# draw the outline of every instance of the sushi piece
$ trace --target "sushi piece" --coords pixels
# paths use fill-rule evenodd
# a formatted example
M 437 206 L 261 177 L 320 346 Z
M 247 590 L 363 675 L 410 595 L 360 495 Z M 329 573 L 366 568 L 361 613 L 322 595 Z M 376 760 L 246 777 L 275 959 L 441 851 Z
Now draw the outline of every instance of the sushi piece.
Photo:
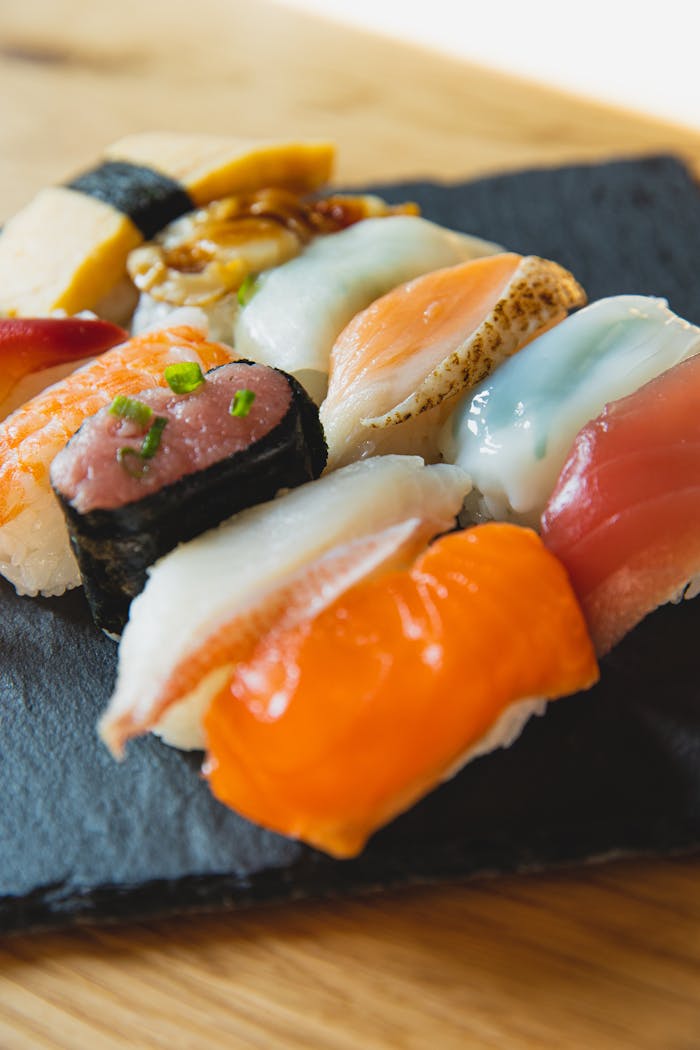
M 329 447 L 329 469 L 368 455 L 386 453 L 419 454 L 433 462 L 438 456 L 436 434 L 454 398 L 487 376 L 499 364 L 545 328 L 562 320 L 570 309 L 585 303 L 585 294 L 571 274 L 555 262 L 509 253 L 488 256 L 422 276 L 389 292 L 355 317 L 340 335 L 331 352 L 328 395 L 322 406 L 321 415 Z
M 120 644 L 116 689 L 100 724 L 101 736 L 117 755 L 129 738 L 154 728 L 171 744 L 200 749 L 204 743 L 200 718 L 236 656 L 241 637 L 254 637 L 278 610 L 299 606 L 300 595 L 308 595 L 306 581 L 311 566 L 333 549 L 354 544 L 340 559 L 312 574 L 325 581 L 321 596 L 328 599 L 363 573 L 407 548 L 415 552 L 433 536 L 452 527 L 470 482 L 459 468 L 448 466 L 426 467 L 418 457 L 378 457 L 315 480 L 262 505 L 243 511 L 225 524 L 172 551 L 151 568 L 145 590 L 134 600 Z
M 246 362 L 227 363 L 203 375 L 198 365 L 190 362 L 172 365 L 165 373 L 171 389 L 155 388 L 129 398 L 119 395 L 112 404 L 88 419 L 53 461 L 50 473 L 52 485 L 63 510 L 86 594 L 96 625 L 111 634 L 120 634 L 127 618 L 131 600 L 144 588 L 147 567 L 178 544 L 191 539 L 248 506 L 269 500 L 282 488 L 292 488 L 319 475 L 326 463 L 326 447 L 316 408 L 296 380 L 279 371 Z
M 135 335 L 155 321 L 162 324 L 176 308 L 195 305 L 206 312 L 211 337 L 232 343 L 234 321 L 240 306 L 250 298 L 258 274 L 282 264 L 296 256 L 316 237 L 331 235 L 367 218 L 397 214 L 417 214 L 417 206 L 409 203 L 392 207 L 376 196 L 328 196 L 306 199 L 289 190 L 273 187 L 217 200 L 170 223 L 151 241 L 131 252 L 126 263 L 129 275 L 141 293 L 131 326 Z
M 0 234 L 0 311 L 13 315 L 42 315 L 61 308 L 70 314 L 93 308 L 102 316 L 126 313 L 134 308 L 133 287 L 125 281 L 127 254 L 178 216 L 219 197 L 273 185 L 308 193 L 328 181 L 334 158 L 333 144 L 319 141 L 272 142 L 163 132 L 132 135 L 110 146 L 101 163 L 63 186 L 46 188 L 6 224 Z
M 500 251 L 496 245 L 441 227 L 417 216 L 399 215 L 382 218 L 370 218 L 330 237 L 315 240 L 296 258 L 259 276 L 252 296 L 236 318 L 234 343 L 241 356 L 280 368 L 295 375 L 319 404 L 325 395 L 331 350 L 338 335 L 355 314 L 397 285 L 429 271 Z
M 0 318 L 0 420 L 45 388 L 71 372 L 81 363 L 126 340 L 129 336 L 123 329 L 109 322 L 87 318 L 42 318 L 22 319 Z
M 700 590 L 700 355 L 665 372 L 627 397 L 610 404 L 579 432 L 542 517 L 542 540 L 564 563 L 583 607 L 599 654 L 605 653 L 659 604 L 696 596 Z
M 0 571 L 15 587 L 19 594 L 55 595 L 80 584 L 79 568 L 71 551 L 63 515 L 50 487 L 49 470 L 52 461 L 82 423 L 119 394 L 130 396 L 153 385 L 165 385 L 164 370 L 170 364 L 186 361 L 198 362 L 203 372 L 232 360 L 231 348 L 207 341 L 202 330 L 186 324 L 165 330 L 155 331 L 114 347 L 16 410 L 0 424 Z
M 700 329 L 670 312 L 664 300 L 626 294 L 597 301 L 539 337 L 480 384 L 461 403 L 445 427 L 440 446 L 446 460 L 459 463 L 471 476 L 475 485 L 467 503 L 466 514 L 471 520 L 508 519 L 536 527 L 578 431 L 589 420 L 595 418 L 607 402 L 623 397 L 668 368 L 700 351 Z
M 532 713 L 541 713 L 546 701 L 591 686 L 599 675 L 583 617 L 563 568 L 532 531 L 509 525 L 493 524 L 441 537 L 409 567 L 364 579 L 308 620 L 264 634 L 248 658 L 237 663 L 204 715 L 208 754 L 205 770 L 215 796 L 252 821 L 342 858 L 358 854 L 371 834 L 477 755 L 513 742 Z

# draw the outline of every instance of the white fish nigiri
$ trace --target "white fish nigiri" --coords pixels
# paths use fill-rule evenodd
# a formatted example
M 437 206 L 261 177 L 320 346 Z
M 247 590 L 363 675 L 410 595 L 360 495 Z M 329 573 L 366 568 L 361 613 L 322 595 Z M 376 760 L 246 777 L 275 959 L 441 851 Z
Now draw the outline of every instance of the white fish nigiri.
M 627 395 L 677 363 L 700 352 L 700 329 L 672 313 L 664 300 L 634 295 L 625 295 L 598 300 L 536 339 L 493 373 L 463 400 L 444 428 L 441 445 L 445 460 L 459 463 L 470 475 L 474 485 L 464 513 L 473 520 L 505 519 L 536 526 L 579 429 L 601 412 L 605 404 Z
M 220 650 L 213 662 L 201 656 L 208 640 L 233 622 L 235 631 L 250 631 L 256 620 L 265 620 L 265 608 L 284 592 L 286 603 L 298 601 L 298 590 L 309 567 L 329 551 L 365 538 L 373 541 L 356 557 L 349 551 L 323 572 L 329 602 L 337 593 L 341 576 L 347 586 L 407 545 L 425 545 L 431 537 L 452 527 L 470 483 L 463 471 L 447 464 L 427 468 L 418 457 L 388 456 L 361 462 L 302 486 L 270 502 L 238 514 L 223 525 L 174 550 L 154 565 L 144 592 L 132 602 L 130 617 L 120 643 L 118 677 L 115 692 L 101 723 L 101 734 L 113 751 L 119 752 L 128 738 L 155 727 L 168 742 L 187 749 L 204 746 L 200 718 L 230 668 Z M 182 696 L 177 690 L 184 679 L 188 683 Z
M 298 257 L 259 276 L 255 293 L 239 314 L 234 328 L 234 342 L 237 353 L 245 358 L 276 367 L 295 375 L 318 402 L 325 394 L 331 349 L 337 336 L 354 315 L 395 286 L 432 270 L 500 251 L 497 245 L 441 227 L 418 216 L 400 215 L 364 220 L 338 233 L 315 240 Z

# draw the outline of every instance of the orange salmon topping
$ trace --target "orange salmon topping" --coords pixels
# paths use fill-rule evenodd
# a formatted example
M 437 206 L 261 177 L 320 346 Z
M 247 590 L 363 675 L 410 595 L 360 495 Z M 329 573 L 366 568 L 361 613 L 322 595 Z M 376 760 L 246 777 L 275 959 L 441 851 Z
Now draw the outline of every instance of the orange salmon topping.
M 339 857 L 356 855 L 370 834 L 457 769 L 510 705 L 522 699 L 558 697 L 592 685 L 599 673 L 585 623 L 562 566 L 532 531 L 505 524 L 489 524 L 441 538 L 407 570 L 388 572 L 355 585 L 312 620 L 266 636 L 218 694 L 205 718 L 210 757 L 206 768 L 214 795 L 243 815 L 267 827 L 304 840 Z

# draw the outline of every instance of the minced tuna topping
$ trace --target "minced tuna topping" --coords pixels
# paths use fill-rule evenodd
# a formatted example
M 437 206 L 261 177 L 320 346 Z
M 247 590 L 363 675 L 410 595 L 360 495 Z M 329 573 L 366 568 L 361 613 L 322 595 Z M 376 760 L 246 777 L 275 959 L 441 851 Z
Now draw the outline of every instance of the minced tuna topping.
M 121 414 L 110 405 L 88 419 L 53 462 L 51 470 L 52 484 L 80 514 L 99 509 L 114 509 L 137 500 L 257 443 L 279 424 L 291 406 L 292 392 L 287 376 L 268 367 L 234 362 L 210 371 L 193 392 L 180 395 L 165 387 L 142 392 L 129 401 L 137 406 L 130 414 Z

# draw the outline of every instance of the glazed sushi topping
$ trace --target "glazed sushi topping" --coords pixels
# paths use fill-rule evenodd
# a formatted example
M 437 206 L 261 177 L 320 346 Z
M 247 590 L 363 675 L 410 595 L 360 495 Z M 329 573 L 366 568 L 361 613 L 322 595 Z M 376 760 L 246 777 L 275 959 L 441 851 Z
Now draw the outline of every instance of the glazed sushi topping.
M 256 396 L 254 392 L 248 389 L 239 389 L 235 394 L 231 402 L 229 409 L 230 415 L 239 418 L 243 418 L 247 417 L 249 413 Z
M 171 390 L 178 394 L 191 393 L 200 387 L 205 381 L 201 368 L 197 362 L 188 361 L 169 365 L 164 372 L 165 379 Z

